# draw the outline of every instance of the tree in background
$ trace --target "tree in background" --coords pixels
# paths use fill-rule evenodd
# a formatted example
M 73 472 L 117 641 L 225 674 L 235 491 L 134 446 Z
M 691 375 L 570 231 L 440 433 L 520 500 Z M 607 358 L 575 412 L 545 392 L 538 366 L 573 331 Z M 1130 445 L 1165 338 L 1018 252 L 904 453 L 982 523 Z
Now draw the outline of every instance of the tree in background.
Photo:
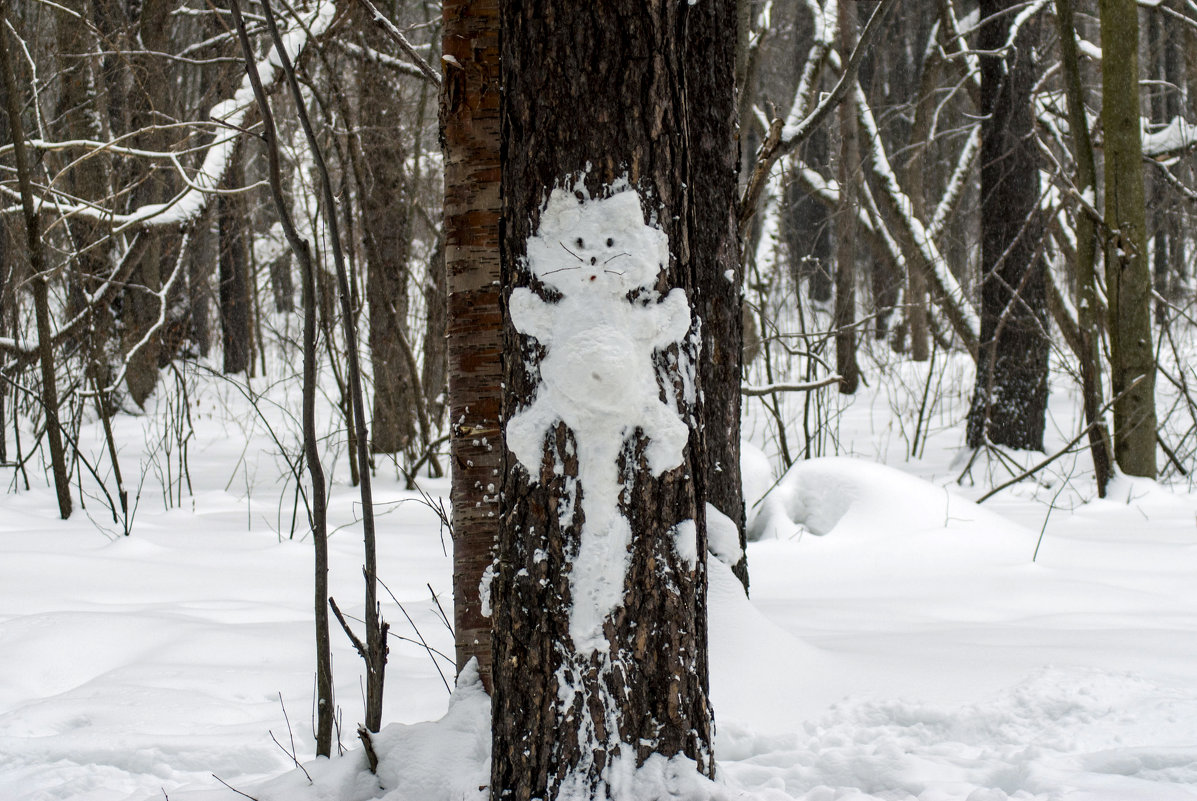
M 1038 208 L 1040 202 L 1039 173 L 1032 93 L 1036 79 L 1034 52 L 1038 20 L 1018 18 L 1023 24 L 1015 28 L 1015 0 L 981 0 L 981 25 L 977 37 L 981 72 L 980 81 L 982 110 L 980 167 L 981 177 L 981 335 L 973 399 L 968 421 L 967 443 L 974 448 L 990 443 L 1031 450 L 1042 450 L 1046 403 L 1049 348 L 1042 229 Z
M 1110 230 L 1105 249 L 1106 278 L 1109 310 L 1111 388 L 1114 398 L 1114 454 L 1120 470 L 1131 475 L 1155 478 L 1156 413 L 1154 403 L 1155 365 L 1151 327 L 1152 285 L 1147 247 L 1138 78 L 1138 8 L 1134 0 L 1100 0 L 1103 102 L 1101 119 L 1105 136 L 1105 221 Z
M 374 390 L 372 408 L 371 449 L 379 454 L 418 450 L 417 412 L 422 406 L 422 398 L 418 398 L 418 374 L 408 328 L 411 245 L 413 228 L 411 190 L 407 174 L 406 136 L 398 133 L 403 127 L 403 115 L 410 112 L 411 101 L 396 89 L 394 75 L 363 59 L 357 65 L 357 94 L 360 107 L 358 133 L 361 152 L 356 171 L 360 184 L 362 240 L 366 261 L 366 297 L 369 309 L 369 338 Z M 364 43 L 376 51 L 387 49 L 387 39 L 363 12 L 358 17 Z M 387 18 L 398 17 L 392 7 Z

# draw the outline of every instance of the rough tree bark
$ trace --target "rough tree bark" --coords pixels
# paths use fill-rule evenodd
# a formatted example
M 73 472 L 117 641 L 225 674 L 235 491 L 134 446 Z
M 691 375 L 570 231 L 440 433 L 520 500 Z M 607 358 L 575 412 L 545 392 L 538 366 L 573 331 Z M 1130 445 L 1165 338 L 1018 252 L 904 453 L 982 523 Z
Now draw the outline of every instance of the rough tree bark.
M 726 35 L 739 24 L 735 2 L 717 2 L 690 11 L 685 65 L 687 94 L 703 101 L 686 105 L 690 171 L 702 177 L 703 189 L 692 194 L 693 212 L 687 223 L 694 272 L 702 278 L 697 287 L 696 310 L 702 321 L 702 346 L 698 377 L 704 393 L 702 428 L 713 435 L 706 437 L 703 484 L 707 502 L 736 526 L 741 554 L 731 567 L 747 592 L 749 585 L 740 456 L 741 379 L 743 352 L 743 265 L 740 259 L 735 208 L 725 200 L 737 192 L 740 157 L 736 144 L 738 113 L 735 93 L 727 89 L 734 84 L 736 37 Z
M 1154 403 L 1155 366 L 1151 330 L 1151 279 L 1147 255 L 1138 76 L 1138 12 L 1135 0 L 1099 0 L 1103 55 L 1102 64 L 1103 103 L 1102 122 L 1105 138 L 1105 222 L 1112 230 L 1105 249 L 1112 389 L 1114 397 L 1114 448 L 1117 465 L 1128 475 L 1155 477 L 1156 417 Z
M 439 236 L 428 263 L 429 278 L 424 288 L 425 306 L 427 313 L 424 335 L 421 368 L 421 384 L 423 388 L 432 431 L 440 431 L 447 402 L 446 389 L 448 380 L 446 337 L 448 311 L 443 236 Z
M 1048 350 L 1045 266 L 1041 250 L 1042 222 L 1038 209 L 1039 183 L 1031 94 L 1036 78 L 1033 57 L 1036 20 L 1025 21 L 1009 49 L 1004 49 L 1012 28 L 1014 0 L 982 0 L 977 46 L 981 54 L 982 143 L 981 148 L 981 336 L 975 386 L 965 439 L 973 449 L 987 442 L 1021 449 L 1042 450 L 1047 393 Z
M 490 687 L 491 624 L 482 613 L 480 587 L 485 570 L 491 566 L 498 527 L 498 487 L 503 478 L 499 420 L 501 395 L 500 237 L 499 0 L 447 0 L 442 5 L 444 67 L 441 102 L 441 126 L 445 154 L 444 240 L 448 298 L 449 423 L 451 430 L 453 540 L 454 544 L 454 621 L 458 673 L 470 659 L 477 659 L 484 686 Z
M 721 295 L 706 283 L 728 279 L 710 268 L 737 251 L 728 216 L 735 203 L 735 183 L 699 165 L 734 161 L 734 144 L 712 117 L 688 115 L 702 103 L 733 109 L 732 85 L 711 78 L 733 71 L 735 3 L 614 2 L 584 7 L 564 0 L 503 1 L 503 286 L 510 294 L 504 349 L 505 469 L 497 576 L 493 584 L 494 637 L 492 798 L 610 797 L 613 766 L 635 767 L 654 755 L 685 758 L 690 770 L 713 774 L 706 649 L 706 482 L 702 375 L 698 370 L 701 309 Z M 617 282 L 642 257 L 620 249 L 628 231 L 648 229 L 669 242 L 653 287 L 605 295 L 614 315 L 684 315 L 677 338 L 644 356 L 644 369 L 657 377 L 646 402 L 660 417 L 619 423 L 628 407 L 621 397 L 590 418 L 616 433 L 596 447 L 593 430 L 549 416 L 530 431 L 523 427 L 557 387 L 549 360 L 576 357 L 593 370 L 579 374 L 599 395 L 647 344 L 597 325 L 594 337 L 573 335 L 563 343 L 530 335 L 523 309 L 551 316 L 586 295 L 586 280 Z M 633 203 L 627 229 L 607 230 L 602 212 L 580 210 L 582 222 L 565 224 L 569 212 L 546 212 L 546 201 L 571 209 L 573 194 L 589 203 Z M 560 279 L 527 261 L 532 236 L 563 265 Z M 625 567 L 600 587 L 608 603 L 595 602 L 587 568 L 619 563 Z M 697 255 L 698 247 L 715 239 L 719 256 Z M 560 289 L 574 268 L 585 270 L 570 289 Z M 582 407 L 606 406 L 602 398 L 583 397 Z M 597 542 L 608 557 L 587 562 Z M 684 424 L 678 441 L 661 431 Z M 706 239 L 695 234 L 704 226 L 720 231 Z M 597 449 L 612 456 L 592 461 Z

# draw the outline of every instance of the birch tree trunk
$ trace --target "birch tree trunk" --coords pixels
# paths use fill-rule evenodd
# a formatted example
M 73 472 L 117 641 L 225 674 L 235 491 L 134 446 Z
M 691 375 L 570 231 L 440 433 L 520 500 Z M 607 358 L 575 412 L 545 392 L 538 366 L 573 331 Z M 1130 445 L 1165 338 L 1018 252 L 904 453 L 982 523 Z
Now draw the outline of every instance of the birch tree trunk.
M 498 487 L 503 480 L 499 420 L 502 381 L 499 248 L 500 241 L 499 0 L 446 0 L 442 6 L 444 67 L 440 110 L 445 154 L 444 240 L 448 298 L 449 423 L 451 431 L 452 487 L 451 491 L 454 550 L 454 622 L 458 673 L 476 657 L 484 685 L 490 686 L 491 623 L 482 613 L 480 586 L 491 561 L 498 530 Z

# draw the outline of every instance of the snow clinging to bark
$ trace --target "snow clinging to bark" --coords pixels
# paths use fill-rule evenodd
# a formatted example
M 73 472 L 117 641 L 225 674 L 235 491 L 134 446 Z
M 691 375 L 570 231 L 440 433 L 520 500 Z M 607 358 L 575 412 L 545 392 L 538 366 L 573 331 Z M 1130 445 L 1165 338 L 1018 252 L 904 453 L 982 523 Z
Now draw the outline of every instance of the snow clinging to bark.
M 689 430 L 674 408 L 661 402 L 653 361 L 653 352 L 684 340 L 691 326 L 691 311 L 684 290 L 675 287 L 662 298 L 652 288 L 670 258 L 666 233 L 645 223 L 639 195 L 623 180 L 611 186 L 608 197 L 591 198 L 583 191 L 553 190 L 542 213 L 538 230 L 527 242 L 527 269 L 548 287 L 562 295 L 556 302 L 547 302 L 527 288 L 514 289 L 509 302 L 510 318 L 518 331 L 534 338 L 548 351 L 539 368 L 542 380 L 533 403 L 511 418 L 506 427 L 507 446 L 536 482 L 539 477 L 545 438 L 560 420 L 574 433 L 585 517 L 571 575 L 572 604 L 569 633 L 578 652 L 606 651 L 602 621 L 622 604 L 631 530 L 618 508 L 623 484 L 616 464 L 625 441 L 640 429 L 648 440 L 646 452 L 649 470 L 656 476 L 681 464 Z

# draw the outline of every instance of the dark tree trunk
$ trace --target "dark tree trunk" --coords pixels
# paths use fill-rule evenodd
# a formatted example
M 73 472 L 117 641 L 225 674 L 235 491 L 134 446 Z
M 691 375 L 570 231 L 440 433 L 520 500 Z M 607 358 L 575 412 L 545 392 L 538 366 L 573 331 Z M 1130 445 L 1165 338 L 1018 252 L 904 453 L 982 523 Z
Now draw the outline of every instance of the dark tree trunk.
M 804 191 L 797 182 L 792 182 L 785 188 L 785 201 L 780 222 L 783 238 L 790 261 L 792 280 L 800 297 L 802 280 L 806 280 L 810 298 L 818 303 L 832 300 L 833 281 L 831 264 L 833 253 L 831 234 L 831 215 L 827 208 L 813 195 Z M 826 129 L 820 125 L 800 148 L 801 157 L 806 164 L 817 170 L 829 163 L 829 139 Z
M 689 757 L 703 774 L 713 774 L 706 648 L 706 482 L 698 319 L 641 366 L 657 378 L 643 415 L 619 427 L 627 402 L 592 418 L 616 433 L 606 439 L 552 417 L 553 375 L 554 343 L 532 336 L 507 315 L 504 351 L 505 458 L 497 576 L 493 584 L 494 639 L 492 798 L 609 797 L 608 769 L 618 761 L 637 766 L 654 754 Z M 734 297 L 707 284 L 728 279 L 711 269 L 737 251 L 730 218 L 735 185 L 706 165 L 734 164 L 734 143 L 724 138 L 730 117 L 698 112 L 701 104 L 733 109 L 731 81 L 735 36 L 734 3 L 719 1 L 697 5 L 627 0 L 588 7 L 559 0 L 503 1 L 503 291 L 518 287 L 520 308 L 575 309 L 599 296 L 617 316 L 660 315 L 701 315 L 704 308 L 728 308 Z M 634 198 L 635 230 L 647 219 L 669 242 L 652 290 L 587 294 L 584 281 L 561 290 L 569 275 L 528 274 L 527 246 L 540 229 L 546 198 L 570 205 L 573 191 L 595 203 Z M 584 209 L 582 227 L 594 236 L 588 245 L 576 226 L 537 241 L 572 267 L 571 246 L 583 253 L 611 251 L 600 271 L 596 255 L 581 259 L 596 280 L 619 282 L 640 256 L 618 251 L 624 229 L 609 232 Z M 622 575 L 597 602 L 585 581 L 596 541 L 611 547 L 610 560 L 627 559 Z M 600 322 L 592 340 L 584 330 L 559 343 L 558 358 L 620 339 Z M 617 380 L 615 372 L 636 366 L 629 349 L 617 363 L 596 362 L 590 375 L 596 388 Z M 526 426 L 533 406 L 550 410 L 538 451 Z M 653 345 L 637 340 L 626 346 L 638 352 Z M 720 247 L 699 258 L 697 250 L 713 243 Z M 721 233 L 694 234 L 704 224 Z
M 689 159 L 691 175 L 702 176 L 702 188 L 691 195 L 692 210 L 687 231 L 697 285 L 696 312 L 702 320 L 702 348 L 699 361 L 699 383 L 703 387 L 702 428 L 706 433 L 702 478 L 707 501 L 737 527 L 741 555 L 731 567 L 747 592 L 749 584 L 740 457 L 741 378 L 743 351 L 743 276 L 734 206 L 726 199 L 736 195 L 740 160 L 736 142 L 738 112 L 734 90 L 735 37 L 726 34 L 737 27 L 736 2 L 715 2 L 690 10 L 685 65 L 687 95 L 702 100 L 688 105 Z
M 226 375 L 249 370 L 252 355 L 252 335 L 248 257 L 245 227 L 247 218 L 243 194 L 219 195 L 218 205 L 219 245 L 218 265 L 219 269 L 219 298 L 223 353 L 223 371 Z M 230 170 L 232 187 L 243 184 L 239 153 L 234 155 L 236 162 Z
M 46 437 L 49 447 L 60 516 L 65 521 L 73 509 L 59 417 L 59 402 L 57 393 L 48 290 L 49 273 L 45 260 L 38 215 L 33 202 L 33 178 L 30 160 L 25 149 L 25 137 L 21 120 L 17 81 L 14 62 L 4 35 L 0 37 L 0 78 L 4 85 L 4 97 L 13 144 L 13 153 L 24 215 L 26 240 L 32 273 L 30 283 L 33 296 L 38 337 L 38 355 L 42 385 L 40 396 L 46 420 Z M 7 0 L 0 0 L 0 32 L 7 26 Z
M 499 0 L 447 0 L 443 4 L 443 74 L 441 116 L 445 155 L 444 240 L 448 298 L 449 419 L 451 428 L 452 506 L 454 549 L 454 623 L 458 672 L 476 657 L 484 685 L 490 686 L 491 623 L 482 613 L 480 587 L 485 571 L 491 566 L 498 529 L 498 487 L 503 480 L 499 417 L 502 388 L 500 292 L 500 239 Z
M 372 443 L 373 452 L 395 454 L 415 447 L 417 438 L 416 396 L 404 346 L 409 342 L 407 319 L 409 302 L 408 262 L 411 242 L 410 201 L 404 167 L 407 154 L 401 129 L 405 112 L 393 74 L 365 61 L 358 69 L 361 121 L 358 129 L 362 153 L 360 181 L 363 240 L 367 266 L 367 300 L 369 311 L 369 340 L 374 383 Z M 360 17 L 366 42 L 378 51 L 387 45 L 365 14 Z
M 425 285 L 425 305 L 427 312 L 423 349 L 421 380 L 432 430 L 440 431 L 447 400 L 447 367 L 446 336 L 448 305 L 446 287 L 445 254 L 443 238 L 439 236 L 428 265 L 428 280 Z
M 193 234 L 193 243 L 188 255 L 187 292 L 189 327 L 188 337 L 199 355 L 208 356 L 212 340 L 211 325 L 211 292 L 210 281 L 214 267 L 218 260 L 219 244 L 219 234 L 217 230 L 215 209 L 209 208 L 199 216 Z
M 1050 343 L 1046 334 L 1046 306 L 1045 265 L 1041 249 L 1042 223 L 1038 210 L 1039 186 L 1031 93 L 1036 76 L 1032 53 L 1037 21 L 1026 20 L 1007 55 L 980 55 L 982 96 L 981 199 L 982 240 L 981 261 L 981 338 L 974 395 L 968 421 L 967 443 L 976 448 L 986 441 L 1019 449 L 1042 450 L 1047 393 L 1047 363 Z M 977 47 L 983 53 L 1002 51 L 1011 27 L 1013 0 L 983 0 L 980 8 L 981 20 L 999 15 L 979 28 Z
M 56 117 L 67 139 L 105 140 L 104 122 L 108 114 L 99 97 L 105 83 L 98 59 L 71 58 L 68 54 L 83 53 L 98 48 L 91 8 L 84 6 L 82 16 L 59 14 L 55 27 L 60 92 Z M 102 240 L 108 232 L 102 223 L 85 219 L 75 219 L 69 223 L 69 235 L 73 252 L 69 260 L 68 309 L 72 315 L 84 312 L 85 296 L 98 290 L 108 273 L 109 247 L 86 247 Z M 91 377 L 97 386 L 107 387 L 114 377 L 113 367 L 114 310 L 108 302 L 90 310 L 87 337 L 81 344 Z M 100 203 L 110 194 L 112 159 L 103 154 L 83 161 L 71 168 L 64 181 L 69 191 L 76 197 Z M 58 167 L 66 167 L 69 162 L 64 159 Z
M 15 245 L 16 238 L 9 219 L 4 218 L 0 220 L 0 336 L 17 339 L 16 319 L 18 260 Z M 7 370 L 0 377 L 0 464 L 8 464 L 7 430 L 7 404 L 9 389 Z M 11 142 L 13 138 L 8 120 L 6 81 L 0 80 L 0 141 Z
M 163 329 L 148 334 L 160 318 L 163 302 L 157 295 L 175 267 L 180 237 L 175 230 L 158 229 L 142 232 L 150 240 L 133 270 L 121 304 L 123 350 L 129 355 L 126 384 L 131 399 L 141 407 L 157 384 L 159 364 L 174 356 L 170 350 L 163 352 Z M 155 54 L 170 51 L 170 3 L 165 0 L 144 0 L 140 4 L 112 9 L 113 17 L 121 20 L 122 28 L 117 40 L 135 52 L 118 68 L 129 77 L 119 83 L 128 90 L 122 102 L 127 131 L 149 128 L 161 121 L 163 115 L 174 116 L 175 99 L 169 72 L 157 80 L 146 80 L 147 76 L 163 70 L 163 60 Z M 166 202 L 173 194 L 175 182 L 168 170 L 156 170 L 145 176 L 143 167 L 137 166 L 138 175 L 129 175 L 122 183 L 141 184 L 132 194 L 134 205 Z M 170 133 L 156 130 L 141 139 L 150 150 L 170 150 Z M 150 53 L 136 53 L 142 46 Z M 137 14 L 125 19 L 124 14 Z
M 1161 128 L 1181 113 L 1180 31 L 1174 30 L 1177 26 L 1168 22 L 1157 8 L 1148 13 L 1147 51 L 1150 57 L 1149 74 L 1154 83 L 1149 88 L 1151 121 L 1155 130 Z M 1155 292 L 1163 299 L 1171 298 L 1177 286 L 1184 259 L 1184 247 L 1178 219 L 1179 211 L 1174 193 L 1157 170 L 1150 173 L 1149 227 L 1152 231 L 1153 249 L 1152 271 Z M 1156 319 L 1162 323 L 1168 318 L 1168 304 L 1163 300 L 1156 300 Z
M 835 331 L 836 370 L 842 378 L 838 388 L 842 394 L 854 394 L 859 385 L 860 373 L 856 357 L 855 298 L 856 236 L 857 226 L 855 185 L 861 178 L 859 155 L 857 144 L 857 124 L 854 97 L 847 97 L 838 110 L 840 134 L 839 184 L 840 188 L 840 213 L 837 222 L 837 237 L 833 326 Z M 845 63 L 856 45 L 856 7 L 846 4 L 838 6 L 840 31 L 839 35 L 841 56 Z

